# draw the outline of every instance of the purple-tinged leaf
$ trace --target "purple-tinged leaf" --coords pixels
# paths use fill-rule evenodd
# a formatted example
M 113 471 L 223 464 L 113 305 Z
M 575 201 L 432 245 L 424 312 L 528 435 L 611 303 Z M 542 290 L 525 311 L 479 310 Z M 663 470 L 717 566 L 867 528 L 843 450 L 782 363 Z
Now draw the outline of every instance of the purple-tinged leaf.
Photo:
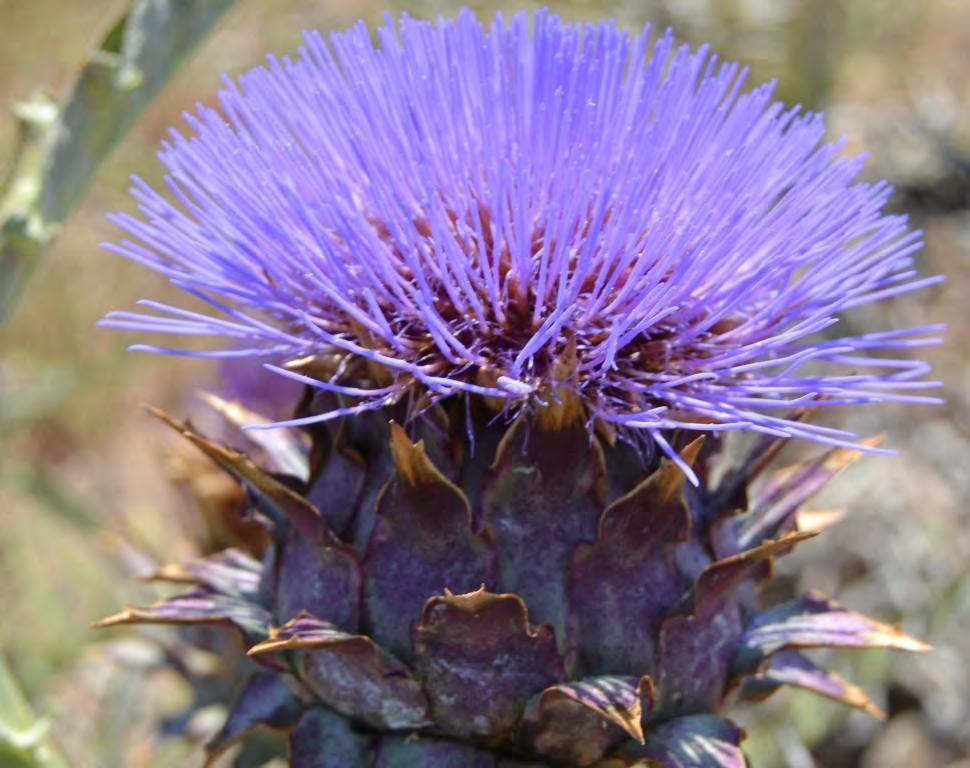
M 257 458 L 261 467 L 267 472 L 275 474 L 288 475 L 302 482 L 306 482 L 309 476 L 309 442 L 305 433 L 293 428 L 281 428 L 270 430 L 239 430 L 239 434 L 245 437 L 258 451 Z M 267 418 L 247 408 L 237 401 L 229 401 L 209 392 L 201 391 L 198 396 L 232 425 L 240 428 L 249 425 L 270 423 Z
M 691 715 L 663 722 L 648 732 L 646 745 L 625 749 L 624 753 L 641 759 L 631 765 L 655 768 L 745 768 L 747 763 L 739 745 L 744 736 L 744 731 L 730 721 L 711 715 Z
M 338 536 L 345 537 L 354 518 L 356 508 L 365 480 L 367 472 L 360 457 L 340 445 L 338 437 L 334 437 L 327 448 L 321 464 L 307 493 L 307 497 L 319 510 L 327 526 Z
M 390 436 L 389 419 L 398 414 L 396 410 L 363 413 L 343 422 L 340 435 L 341 443 L 362 457 L 364 471 L 352 519 L 344 537 L 360 552 L 366 551 L 377 517 L 377 504 L 382 490 L 393 473 L 393 462 L 389 446 Z
M 781 650 L 801 648 L 824 647 L 875 648 L 879 647 L 921 652 L 930 650 L 930 646 L 889 625 L 848 610 L 815 590 L 799 598 L 774 607 L 757 615 L 749 624 L 740 639 L 733 666 L 738 675 L 754 671 L 763 659 Z
M 260 603 L 267 606 L 272 606 L 275 601 L 278 581 L 278 563 L 281 546 L 277 543 L 273 543 L 264 550 L 261 566 L 261 575 L 258 587 L 258 595 Z
M 364 605 L 368 630 L 377 642 L 405 659 L 411 656 L 411 632 L 428 598 L 448 590 L 457 593 L 467 592 L 493 580 L 494 556 L 489 538 L 471 532 L 471 511 L 464 494 L 438 471 L 426 455 L 422 442 L 413 445 L 397 423 L 391 425 L 391 447 L 396 472 L 385 487 L 378 502 L 378 517 L 365 558 Z
M 465 454 L 467 431 L 463 418 L 458 431 L 453 427 L 448 412 L 440 405 L 436 404 L 420 409 L 420 416 L 406 422 L 409 433 L 414 436 L 414 441 L 422 443 L 428 458 L 434 467 L 450 482 L 461 485 L 459 478 Z
M 126 624 L 153 623 L 170 624 L 227 624 L 238 629 L 249 642 L 254 642 L 266 637 L 271 619 L 270 613 L 260 605 L 232 596 L 218 593 L 206 587 L 198 586 L 190 591 L 155 603 L 147 607 L 130 608 L 100 621 L 95 626 L 100 628 Z
M 247 601 L 256 603 L 260 602 L 259 587 L 262 570 L 262 566 L 259 561 L 236 549 L 227 549 L 215 554 L 183 564 L 169 564 L 163 566 L 148 578 L 154 580 L 202 585 L 222 594 L 234 596 Z
M 706 567 L 699 577 L 695 592 L 702 591 L 710 600 L 730 592 L 757 570 L 761 564 L 772 561 L 776 556 L 787 553 L 800 543 L 815 537 L 818 532 L 810 531 L 788 533 L 776 539 L 765 540 L 755 547 L 719 560 Z
M 657 461 L 650 448 L 636 447 L 625 441 L 618 439 L 614 428 L 602 421 L 596 421 L 595 432 L 599 439 L 604 452 L 605 464 L 606 503 L 611 504 L 632 491 L 656 470 Z
M 484 486 L 482 523 L 495 533 L 498 556 L 498 589 L 516 593 L 524 600 L 534 621 L 552 626 L 561 651 L 565 648 L 567 633 L 567 579 L 571 557 L 576 543 L 594 540 L 605 487 L 602 452 L 597 441 L 591 438 L 581 422 L 557 431 L 546 430 L 519 418 L 504 436 Z
M 387 730 L 417 728 L 427 725 L 427 699 L 405 665 L 366 636 L 349 634 L 326 622 L 304 613 L 272 632 L 270 638 L 249 650 L 251 656 L 297 650 L 294 659 L 302 671 L 301 677 L 323 702 L 350 717 L 354 717 L 376 728 Z
M 795 528 L 800 531 L 813 531 L 820 532 L 838 524 L 846 517 L 846 510 L 830 508 L 826 509 L 799 509 L 795 515 Z
M 314 538 L 320 536 L 323 523 L 319 512 L 307 500 L 290 489 L 260 468 L 247 456 L 230 447 L 213 442 L 196 433 L 188 423 L 180 423 L 159 409 L 149 408 L 151 414 L 178 432 L 219 466 L 248 488 L 262 508 L 277 521 L 287 520 L 307 537 Z
M 711 501 L 716 515 L 720 518 L 749 508 L 748 492 L 753 484 L 786 446 L 789 442 L 774 435 L 759 435 L 753 442 L 738 466 L 727 473 L 712 495 Z M 806 408 L 800 408 L 790 413 L 786 419 L 793 424 L 804 420 L 810 411 Z
M 348 634 L 334 625 L 318 618 L 306 612 L 302 612 L 280 627 L 271 628 L 268 638 L 247 652 L 250 656 L 294 650 L 325 647 L 329 644 L 344 642 L 349 638 L 358 638 L 363 636 Z
M 664 460 L 659 469 L 630 492 L 609 506 L 600 519 L 597 540 L 591 544 L 579 544 L 573 556 L 570 602 L 576 633 L 573 643 L 577 651 L 579 668 L 588 673 L 631 674 L 652 669 L 657 631 L 662 618 L 689 588 L 690 582 L 677 565 L 675 547 L 690 537 L 691 519 L 682 497 L 685 474 L 672 462 Z M 683 457 L 688 464 L 692 463 L 703 441 L 698 439 L 685 450 Z
M 341 542 L 322 527 L 320 537 L 311 539 L 294 527 L 289 527 L 278 557 L 274 606 L 276 620 L 285 620 L 303 611 L 319 617 L 347 632 L 356 632 L 359 626 L 361 590 L 363 578 L 358 555 L 352 547 Z
M 494 753 L 456 742 L 426 737 L 416 736 L 384 736 L 379 743 L 373 768 L 494 768 L 496 761 Z
M 446 595 L 432 598 L 426 603 L 420 623 L 416 626 L 414 643 L 416 667 L 430 699 L 435 723 L 447 734 L 461 738 L 505 736 L 517 722 L 529 698 L 540 690 L 561 680 L 564 665 L 556 650 L 554 636 L 549 626 L 530 626 L 525 604 L 518 595 L 489 593 L 481 589 L 465 595 Z
M 644 739 L 642 720 L 652 707 L 654 692 L 651 681 L 646 677 L 641 678 L 606 675 L 553 686 L 536 695 L 526 708 L 520 728 L 524 741 L 531 751 L 553 760 L 576 766 L 592 766 L 610 749 L 627 737 L 643 743 Z
M 881 720 L 885 719 L 885 713 L 868 696 L 861 688 L 822 668 L 797 651 L 781 651 L 773 655 L 763 670 L 743 680 L 741 691 L 744 697 L 751 700 L 762 700 L 784 685 L 800 688 L 846 704 L 864 711 L 876 718 Z
M 740 587 L 764 563 L 777 554 L 814 535 L 810 533 L 793 533 L 778 540 L 765 542 L 761 546 L 711 564 L 702 572 L 684 605 L 665 618 L 661 626 L 657 660 L 657 682 L 661 696 L 658 711 L 665 717 L 699 711 L 712 711 L 719 705 L 728 681 L 727 672 L 743 630 L 743 620 L 738 592 Z
M 290 768 L 351 768 L 368 765 L 373 746 L 373 737 L 356 731 L 347 718 L 322 707 L 314 707 L 307 710 L 289 736 L 290 751 L 289 762 Z
M 752 505 L 752 509 L 735 521 L 735 534 L 738 547 L 743 550 L 757 545 L 768 538 L 775 538 L 794 529 L 796 513 L 801 505 L 817 493 L 832 479 L 862 456 L 862 451 L 845 448 L 835 448 L 814 459 L 777 471 Z M 860 441 L 863 446 L 875 447 L 881 441 L 881 437 Z
M 206 744 L 207 766 L 211 764 L 221 753 L 242 739 L 255 728 L 263 726 L 275 729 L 287 729 L 294 725 L 300 718 L 304 705 L 287 685 L 283 676 L 274 672 L 257 671 L 252 674 L 233 704 L 225 723 L 219 732 Z
M 466 417 L 465 424 L 461 435 L 454 440 L 461 440 L 462 461 L 456 483 L 468 500 L 472 515 L 472 528 L 478 532 L 482 527 L 483 497 L 489 481 L 491 470 L 501 442 L 508 430 L 506 424 L 501 420 L 495 420 L 493 413 L 489 411 L 481 398 L 475 398 L 465 401 L 463 408 Z

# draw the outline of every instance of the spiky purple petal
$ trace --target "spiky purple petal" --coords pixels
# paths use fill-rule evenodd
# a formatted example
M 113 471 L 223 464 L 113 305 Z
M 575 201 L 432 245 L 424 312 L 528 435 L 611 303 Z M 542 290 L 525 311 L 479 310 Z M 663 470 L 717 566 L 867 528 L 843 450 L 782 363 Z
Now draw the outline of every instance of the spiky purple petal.
M 579 395 L 590 417 L 650 435 L 675 462 L 663 429 L 746 429 L 843 446 L 853 444 L 853 434 L 793 420 L 783 414 L 800 404 L 841 405 L 883 401 L 926 402 L 925 364 L 894 356 L 934 341 L 939 325 L 840 336 L 839 315 L 848 309 L 935 283 L 912 269 L 920 233 L 909 231 L 904 217 L 883 213 L 891 188 L 859 181 L 862 160 L 825 141 L 822 117 L 773 102 L 771 84 L 742 93 L 744 69 L 645 30 L 632 36 L 612 23 L 567 24 L 545 11 L 482 25 L 466 10 L 453 20 L 418 21 L 405 16 L 378 29 L 376 46 L 362 24 L 329 39 L 309 32 L 297 58 L 275 58 L 225 85 L 217 109 L 201 106 L 185 117 L 193 135 L 173 131 L 162 149 L 167 195 L 135 179 L 139 215 L 118 214 L 113 219 L 131 238 L 107 247 L 159 271 L 224 318 L 145 301 L 146 312 L 110 312 L 104 325 L 170 334 L 220 337 L 224 348 L 188 354 L 284 360 L 311 355 L 350 355 L 384 370 L 384 383 L 307 378 L 273 365 L 274 371 L 348 397 L 353 403 L 288 424 L 296 425 L 383 407 L 416 389 L 438 400 L 464 392 L 504 400 L 509 414 L 548 402 L 562 386 Z M 571 355 L 575 365 L 565 380 L 560 362 Z

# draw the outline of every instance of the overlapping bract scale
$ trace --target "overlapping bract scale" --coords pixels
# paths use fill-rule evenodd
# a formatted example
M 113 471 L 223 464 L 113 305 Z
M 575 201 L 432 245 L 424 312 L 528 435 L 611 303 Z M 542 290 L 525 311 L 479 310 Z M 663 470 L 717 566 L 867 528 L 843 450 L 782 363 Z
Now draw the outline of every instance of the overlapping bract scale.
M 693 491 L 674 462 L 640 458 L 639 478 L 622 494 L 610 489 L 610 462 L 632 460 L 617 444 L 590 435 L 573 419 L 516 422 L 499 442 L 460 436 L 431 450 L 413 436 L 453 434 L 419 422 L 367 429 L 317 431 L 307 462 L 313 469 L 307 482 L 288 487 L 242 455 L 197 435 L 190 426 L 167 421 L 250 488 L 252 508 L 267 511 L 272 544 L 263 564 L 236 550 L 159 571 L 156 578 L 192 585 L 190 591 L 143 609 L 129 609 L 103 623 L 200 622 L 231 624 L 241 631 L 250 656 L 258 665 L 211 748 L 213 756 L 261 724 L 290 730 L 292 765 L 328 768 L 339 755 L 359 766 L 431 765 L 712 766 L 741 766 L 740 729 L 714 715 L 735 685 L 747 699 L 761 699 L 783 686 L 796 686 L 879 715 L 879 709 L 860 689 L 815 665 L 799 651 L 816 646 L 926 648 L 916 640 L 814 593 L 759 611 L 755 589 L 771 573 L 771 561 L 817 532 L 796 530 L 796 519 L 786 512 L 754 546 L 739 546 L 737 536 L 764 515 L 774 520 L 775 505 L 756 502 L 743 516 L 731 504 L 738 494 L 725 490 Z M 332 478 L 327 463 L 387 451 L 388 461 L 376 494 L 363 488 L 342 503 L 355 510 L 339 538 L 307 498 L 320 478 Z M 821 462 L 808 462 L 768 482 L 787 498 L 798 492 L 793 477 L 815 487 Z M 680 459 L 707 476 L 714 456 L 698 440 L 680 447 Z M 437 467 L 430 453 L 449 457 L 448 473 L 456 479 L 474 477 L 478 491 L 467 493 Z M 370 503 L 364 551 L 354 548 L 359 514 Z M 441 428 L 463 414 L 439 408 L 425 417 Z M 472 423 L 481 435 L 490 429 L 487 410 L 473 410 Z M 592 522 L 555 530 L 556 513 Z

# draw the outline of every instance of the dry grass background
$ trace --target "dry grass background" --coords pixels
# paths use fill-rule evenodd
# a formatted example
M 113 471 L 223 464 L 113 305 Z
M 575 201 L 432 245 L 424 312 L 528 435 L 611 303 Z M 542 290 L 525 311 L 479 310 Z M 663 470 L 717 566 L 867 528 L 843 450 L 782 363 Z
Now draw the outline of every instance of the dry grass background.
M 924 269 L 949 276 L 942 286 L 853 314 L 848 321 L 862 328 L 943 320 L 950 325 L 947 344 L 928 353 L 946 387 L 946 407 L 865 409 L 840 416 L 865 433 L 885 431 L 902 458 L 867 458 L 845 475 L 820 503 L 851 508 L 848 520 L 785 564 L 786 573 L 804 568 L 803 579 L 935 643 L 937 651 L 921 658 L 875 653 L 838 660 L 889 707 L 892 718 L 885 729 L 861 716 L 793 693 L 777 695 L 750 745 L 759 765 L 899 767 L 954 766 L 970 754 L 970 337 L 966 297 L 970 284 L 970 6 L 963 0 L 554 0 L 547 4 L 573 19 L 614 15 L 633 25 L 650 19 L 752 65 L 754 80 L 778 77 L 781 96 L 827 111 L 832 134 L 850 134 L 852 148 L 871 152 L 870 176 L 888 178 L 902 189 L 897 205 L 911 210 L 926 233 Z M 188 725 L 189 737 L 161 736 L 157 724 L 186 705 L 188 694 L 176 676 L 164 671 L 154 645 L 138 639 L 163 633 L 98 635 L 88 625 L 123 603 L 150 597 L 154 589 L 130 580 L 142 557 L 172 560 L 192 554 L 202 533 L 185 499 L 169 482 L 169 438 L 144 415 L 139 404 L 150 401 L 182 415 L 195 407 L 192 392 L 217 380 L 212 364 L 126 354 L 124 335 L 94 328 L 99 315 L 147 295 L 164 294 L 161 278 L 97 248 L 111 233 L 103 212 L 127 207 L 127 173 L 159 179 L 154 148 L 184 107 L 212 97 L 221 72 L 235 73 L 258 62 L 266 51 L 292 51 L 303 28 L 337 29 L 361 18 L 376 22 L 387 7 L 424 16 L 454 10 L 458 4 L 428 0 L 243 0 L 168 87 L 105 165 L 0 336 L 0 648 L 35 708 L 51 719 L 53 736 L 71 765 L 96 768 L 200 765 L 195 743 L 212 724 L 204 714 Z M 95 46 L 124 4 L 121 0 L 0 0 L 0 112 L 36 88 L 62 93 L 87 51 Z M 0 170 L 13 147 L 12 121 L 0 122 Z M 470 2 L 480 12 L 516 9 L 522 2 Z M 796 733 L 809 740 L 812 752 L 799 748 Z

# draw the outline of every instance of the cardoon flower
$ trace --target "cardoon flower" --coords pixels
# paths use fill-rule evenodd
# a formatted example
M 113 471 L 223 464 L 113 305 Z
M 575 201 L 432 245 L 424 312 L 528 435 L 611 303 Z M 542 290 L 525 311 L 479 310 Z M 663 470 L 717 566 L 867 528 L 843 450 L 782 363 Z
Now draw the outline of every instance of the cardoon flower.
M 878 712 L 861 690 L 816 666 L 800 649 L 826 645 L 922 648 L 920 643 L 815 593 L 760 611 L 756 594 L 774 559 L 813 534 L 796 513 L 803 502 L 861 450 L 876 451 L 875 443 L 805 418 L 815 407 L 893 401 L 926 402 L 926 366 L 901 351 L 934 342 L 935 325 L 860 334 L 839 331 L 842 312 L 933 283 L 912 268 L 920 237 L 902 217 L 883 213 L 890 187 L 859 181 L 862 161 L 825 142 L 822 117 L 772 102 L 772 85 L 744 90 L 744 69 L 645 30 L 633 36 L 610 23 L 570 25 L 545 12 L 482 25 L 466 11 L 453 20 L 387 22 L 373 41 L 362 25 L 329 40 L 310 32 L 296 59 L 276 59 L 226 84 L 217 109 L 200 106 L 162 148 L 167 194 L 134 180 L 140 215 L 113 218 L 131 238 L 109 247 L 160 272 L 210 308 L 206 313 L 144 300 L 147 313 L 112 312 L 105 325 L 214 338 L 214 349 L 185 351 L 139 344 L 136 349 L 249 359 L 308 387 L 292 421 L 252 424 L 250 457 L 172 424 L 249 489 L 247 510 L 273 534 L 263 565 L 237 550 L 161 572 L 160 577 L 195 584 L 189 593 L 107 621 L 223 622 L 236 626 L 261 669 L 252 676 L 211 749 L 217 751 L 260 722 L 289 728 L 294 766 L 512 765 L 515 759 L 560 765 L 734 766 L 742 764 L 739 729 L 718 714 L 729 692 L 755 698 L 790 684 Z M 748 489 L 791 436 L 826 444 L 828 453 Z M 750 451 L 711 482 L 723 430 L 760 432 Z M 307 429 L 313 445 L 307 454 L 295 428 Z

